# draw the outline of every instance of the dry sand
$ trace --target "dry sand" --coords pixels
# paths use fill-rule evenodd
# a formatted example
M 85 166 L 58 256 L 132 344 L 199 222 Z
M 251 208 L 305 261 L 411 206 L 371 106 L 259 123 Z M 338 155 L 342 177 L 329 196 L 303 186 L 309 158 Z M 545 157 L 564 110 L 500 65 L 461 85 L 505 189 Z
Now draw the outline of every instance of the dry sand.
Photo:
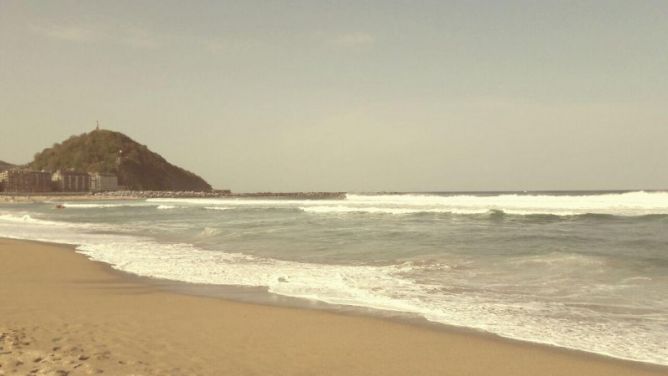
M 653 367 L 479 335 L 439 330 L 377 318 L 346 315 L 312 310 L 256 305 L 174 293 L 113 271 L 103 264 L 93 262 L 64 246 L 0 239 L 0 375 L 80 375 L 95 374 L 118 375 L 567 375 L 668 375 L 667 368 Z

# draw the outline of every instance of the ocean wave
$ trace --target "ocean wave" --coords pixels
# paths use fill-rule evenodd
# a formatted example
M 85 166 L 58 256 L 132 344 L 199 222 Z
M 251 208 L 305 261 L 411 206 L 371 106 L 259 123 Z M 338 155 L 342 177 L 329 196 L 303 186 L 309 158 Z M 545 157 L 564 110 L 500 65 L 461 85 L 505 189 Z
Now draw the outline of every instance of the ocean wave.
M 77 209 L 95 209 L 118 208 L 133 208 L 137 207 L 141 208 L 146 207 L 154 207 L 158 205 L 142 202 L 138 203 L 66 203 L 60 204 L 66 208 Z
M 222 230 L 217 228 L 211 227 L 204 227 L 197 235 L 198 238 L 208 238 L 217 236 L 221 234 Z
M 599 267 L 605 264 L 605 258 L 591 255 L 585 255 L 574 253 L 556 252 L 553 252 L 545 254 L 529 255 L 512 258 L 507 262 L 523 267 L 539 267 L 544 265 L 552 267 L 587 267 Z
M 616 357 L 664 364 L 668 364 L 668 353 L 663 345 L 664 336 L 651 336 L 656 331 L 640 332 L 634 322 L 610 321 L 602 317 L 591 322 L 580 320 L 566 320 L 562 318 L 583 315 L 586 308 L 530 299 L 506 301 L 480 295 L 441 293 L 441 286 L 416 281 L 413 273 L 432 270 L 452 272 L 446 263 L 407 263 L 386 266 L 338 265 L 286 261 L 235 253 L 205 251 L 191 245 L 182 243 L 160 244 L 145 240 L 129 243 L 110 243 L 80 246 L 79 251 L 96 260 L 106 262 L 119 269 L 135 274 L 194 283 L 264 287 L 275 294 L 330 303 L 419 315 L 433 322 L 479 329 L 511 338 L 599 353 Z M 593 261 L 583 260 L 577 256 L 565 255 L 565 263 Z M 553 255 L 554 259 L 543 261 L 562 263 L 561 255 Z
M 487 196 L 483 195 L 426 195 L 412 194 L 384 195 L 363 195 L 347 194 L 346 204 L 357 206 L 408 207 L 430 210 L 474 211 L 491 210 L 502 211 L 507 214 L 520 215 L 548 214 L 561 216 L 591 214 L 605 214 L 635 216 L 659 214 L 668 214 L 668 192 L 649 192 L 639 191 L 637 192 L 594 194 L 585 195 L 505 194 Z
M 342 206 L 306 206 L 302 207 L 298 207 L 301 211 L 312 213 L 360 213 L 383 214 L 404 214 L 427 213 L 450 213 L 450 210 L 440 209 L 424 209 L 402 208 L 380 207 L 364 207 Z
M 257 213 L 282 212 L 280 213 L 291 212 L 297 212 L 301 211 L 298 207 L 290 206 L 275 206 L 259 205 L 255 206 L 247 205 L 241 206 L 206 206 L 201 208 L 205 210 L 222 211 L 230 211 L 250 213 L 252 212 Z
M 0 214 L 0 222 L 10 223 L 17 224 L 27 224 L 43 226 L 75 227 L 80 227 L 85 225 L 79 225 L 67 222 L 62 222 L 46 220 L 35 218 L 28 214 Z
M 304 204 L 314 203 L 334 205 L 342 202 L 344 200 L 302 200 L 280 199 L 239 198 L 217 198 L 213 199 L 209 198 L 153 198 L 145 200 L 146 202 L 155 203 L 173 203 L 206 206 L 219 206 L 242 207 L 249 206 L 272 207 L 283 207 L 298 206 Z
M 382 194 L 348 194 L 344 200 L 293 200 L 237 198 L 203 199 L 148 199 L 149 203 L 165 203 L 183 205 L 199 205 L 211 210 L 215 207 L 234 208 L 291 208 L 313 213 L 359 213 L 390 214 L 438 213 L 461 214 L 465 215 L 494 213 L 498 214 L 527 216 L 534 215 L 552 215 L 561 217 L 587 215 L 637 216 L 668 215 L 668 192 L 649 192 L 639 191 L 637 192 L 572 195 L 522 194 L 477 195 L 473 194 L 458 195 L 440 194 L 396 194 L 392 195 Z
M 490 209 L 436 208 L 379 207 L 344 206 L 339 205 L 335 206 L 303 206 L 298 209 L 307 213 L 340 215 L 345 214 L 375 214 L 398 215 L 420 215 L 433 214 L 474 216 L 479 218 L 500 219 L 507 217 L 522 217 L 528 220 L 546 221 L 547 220 L 559 220 L 571 218 L 576 219 L 605 220 L 611 220 L 629 218 L 644 220 L 661 220 L 668 219 L 668 214 L 611 214 L 581 213 L 574 211 L 565 211 L 553 212 L 538 210 L 512 210 Z

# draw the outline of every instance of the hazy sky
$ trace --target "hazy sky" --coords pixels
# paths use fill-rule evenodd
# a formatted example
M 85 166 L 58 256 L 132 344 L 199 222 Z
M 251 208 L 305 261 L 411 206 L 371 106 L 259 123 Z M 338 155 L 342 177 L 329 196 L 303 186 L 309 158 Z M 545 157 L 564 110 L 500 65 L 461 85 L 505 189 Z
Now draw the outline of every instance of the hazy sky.
M 351 190 L 487 190 L 668 188 L 668 1 L 177 1 L 0 1 L 0 160 L 21 163 L 31 160 L 34 153 L 69 136 L 91 130 L 99 119 L 103 128 L 124 132 L 174 163 L 199 174 L 215 186 L 236 191 Z

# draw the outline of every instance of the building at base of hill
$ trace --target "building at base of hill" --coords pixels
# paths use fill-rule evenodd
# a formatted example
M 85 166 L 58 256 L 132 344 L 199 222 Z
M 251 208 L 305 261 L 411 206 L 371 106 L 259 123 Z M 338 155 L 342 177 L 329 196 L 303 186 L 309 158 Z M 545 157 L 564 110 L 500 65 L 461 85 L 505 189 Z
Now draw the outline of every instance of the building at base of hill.
M 118 179 L 116 175 L 111 173 L 90 173 L 90 191 L 96 192 L 115 191 L 119 189 L 118 183 Z
M 51 179 L 57 191 L 68 192 L 86 192 L 90 190 L 91 178 L 89 174 L 85 172 L 80 172 L 64 170 L 59 170 L 51 175 Z
M 0 185 L 5 192 L 23 192 L 27 193 L 38 192 L 48 192 L 52 191 L 52 186 L 51 173 L 43 171 L 37 171 L 25 169 L 12 169 L 0 172 Z

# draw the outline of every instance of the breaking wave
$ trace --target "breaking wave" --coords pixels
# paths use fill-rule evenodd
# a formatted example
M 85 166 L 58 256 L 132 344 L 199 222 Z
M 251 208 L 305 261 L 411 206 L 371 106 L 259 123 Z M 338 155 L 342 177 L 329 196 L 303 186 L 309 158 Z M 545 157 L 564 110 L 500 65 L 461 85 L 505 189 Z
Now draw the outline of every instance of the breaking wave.
M 575 195 L 506 194 L 494 195 L 452 195 L 408 194 L 386 195 L 368 195 L 348 194 L 344 204 L 363 209 L 369 207 L 385 207 L 424 212 L 447 212 L 455 214 L 471 214 L 482 213 L 494 210 L 513 215 L 533 215 L 538 214 L 564 216 L 595 214 L 604 214 L 624 216 L 638 216 L 662 214 L 668 214 L 668 192 L 648 192 L 640 191 L 636 192 Z
M 154 207 L 159 205 L 143 202 L 124 202 L 122 203 L 65 203 L 61 204 L 63 207 L 73 209 L 94 209 L 117 208 L 133 208 Z
M 208 210 L 227 210 L 231 208 L 292 208 L 311 213 L 324 214 L 368 213 L 379 214 L 447 213 L 464 215 L 493 213 L 511 215 L 540 215 L 569 216 L 595 215 L 634 216 L 668 215 L 668 192 L 649 192 L 639 191 L 637 192 L 590 194 L 577 195 L 515 194 L 480 195 L 430 194 L 347 194 L 344 200 L 300 200 L 266 199 L 151 199 L 147 202 L 164 203 L 174 203 L 203 206 Z

